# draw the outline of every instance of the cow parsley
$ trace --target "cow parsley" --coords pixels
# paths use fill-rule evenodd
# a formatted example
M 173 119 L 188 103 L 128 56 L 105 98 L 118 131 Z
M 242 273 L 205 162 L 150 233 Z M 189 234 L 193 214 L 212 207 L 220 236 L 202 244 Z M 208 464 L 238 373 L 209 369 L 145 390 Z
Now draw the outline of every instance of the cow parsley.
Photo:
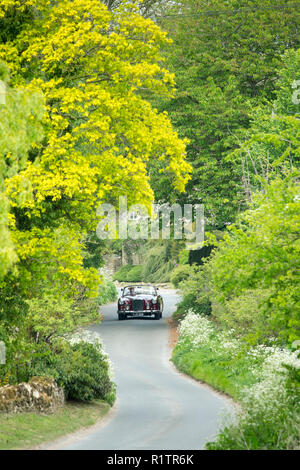
M 297 433 L 297 425 L 299 418 L 297 414 L 297 392 L 288 387 L 289 372 L 286 365 L 296 370 L 300 369 L 299 351 L 293 352 L 275 345 L 265 345 L 261 344 L 249 347 L 241 339 L 237 338 L 234 330 L 218 330 L 214 323 L 206 317 L 200 316 L 189 310 L 187 315 L 181 322 L 179 329 L 180 335 L 179 342 L 184 346 L 185 350 L 202 351 L 203 361 L 208 357 L 225 370 L 231 367 L 232 361 L 236 356 L 238 363 L 248 371 L 251 385 L 241 387 L 239 393 L 242 409 L 236 414 L 232 429 L 253 429 L 256 433 L 258 428 L 264 429 L 265 425 L 271 429 L 281 429 L 277 439 L 285 440 L 285 435 L 294 437 Z M 283 444 L 293 448 L 294 442 Z M 226 427 L 224 433 L 229 432 L 231 428 Z
M 209 320 L 196 314 L 192 311 L 189 311 L 185 318 L 181 321 L 179 329 L 180 337 L 180 341 L 184 341 L 186 340 L 190 341 L 192 347 L 196 347 L 201 344 L 204 345 L 208 345 L 214 332 L 214 328 Z

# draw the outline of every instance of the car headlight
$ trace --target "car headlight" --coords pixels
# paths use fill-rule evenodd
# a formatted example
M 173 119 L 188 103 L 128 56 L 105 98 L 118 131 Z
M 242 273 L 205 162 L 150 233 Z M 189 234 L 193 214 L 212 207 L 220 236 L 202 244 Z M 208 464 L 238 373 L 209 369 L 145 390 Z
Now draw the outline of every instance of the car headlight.
M 127 303 L 126 307 L 125 307 L 127 311 L 131 308 L 130 307 Z

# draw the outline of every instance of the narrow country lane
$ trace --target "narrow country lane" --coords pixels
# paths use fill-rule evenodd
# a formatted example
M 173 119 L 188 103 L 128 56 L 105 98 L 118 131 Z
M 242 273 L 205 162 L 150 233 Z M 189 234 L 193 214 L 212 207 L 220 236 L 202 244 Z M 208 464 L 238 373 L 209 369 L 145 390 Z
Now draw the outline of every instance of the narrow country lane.
M 114 365 L 117 387 L 118 399 L 115 410 L 105 425 L 75 441 L 61 441 L 54 448 L 69 449 L 113 449 L 117 450 L 140 449 L 201 449 L 207 440 L 213 437 L 217 431 L 222 415 L 230 406 L 229 402 L 220 395 L 177 372 L 169 361 L 171 355 L 168 326 L 165 320 L 174 310 L 178 298 L 173 290 L 166 290 L 162 292 L 165 304 L 164 317 L 160 321 L 137 319 L 118 322 L 116 312 L 116 304 L 110 304 L 103 307 L 104 322 L 90 328 L 99 333 Z

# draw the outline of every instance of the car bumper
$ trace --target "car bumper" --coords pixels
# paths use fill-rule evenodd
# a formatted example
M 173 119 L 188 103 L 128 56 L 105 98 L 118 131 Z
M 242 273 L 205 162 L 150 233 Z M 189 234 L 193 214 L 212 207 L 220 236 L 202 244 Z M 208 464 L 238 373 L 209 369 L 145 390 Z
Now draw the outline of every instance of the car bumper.
M 118 314 L 124 314 L 128 316 L 136 317 L 145 316 L 149 316 L 154 315 L 162 312 L 159 310 L 146 310 L 140 311 L 126 310 L 125 310 L 118 311 Z

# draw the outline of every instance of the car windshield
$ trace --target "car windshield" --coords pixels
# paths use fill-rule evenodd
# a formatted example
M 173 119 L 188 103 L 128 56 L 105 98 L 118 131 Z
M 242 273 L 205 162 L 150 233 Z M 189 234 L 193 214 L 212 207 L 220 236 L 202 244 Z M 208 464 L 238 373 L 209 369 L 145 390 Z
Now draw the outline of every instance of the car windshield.
M 155 295 L 156 293 L 156 288 L 152 286 L 130 286 L 124 288 L 123 295 L 136 295 L 140 294 L 151 295 Z

